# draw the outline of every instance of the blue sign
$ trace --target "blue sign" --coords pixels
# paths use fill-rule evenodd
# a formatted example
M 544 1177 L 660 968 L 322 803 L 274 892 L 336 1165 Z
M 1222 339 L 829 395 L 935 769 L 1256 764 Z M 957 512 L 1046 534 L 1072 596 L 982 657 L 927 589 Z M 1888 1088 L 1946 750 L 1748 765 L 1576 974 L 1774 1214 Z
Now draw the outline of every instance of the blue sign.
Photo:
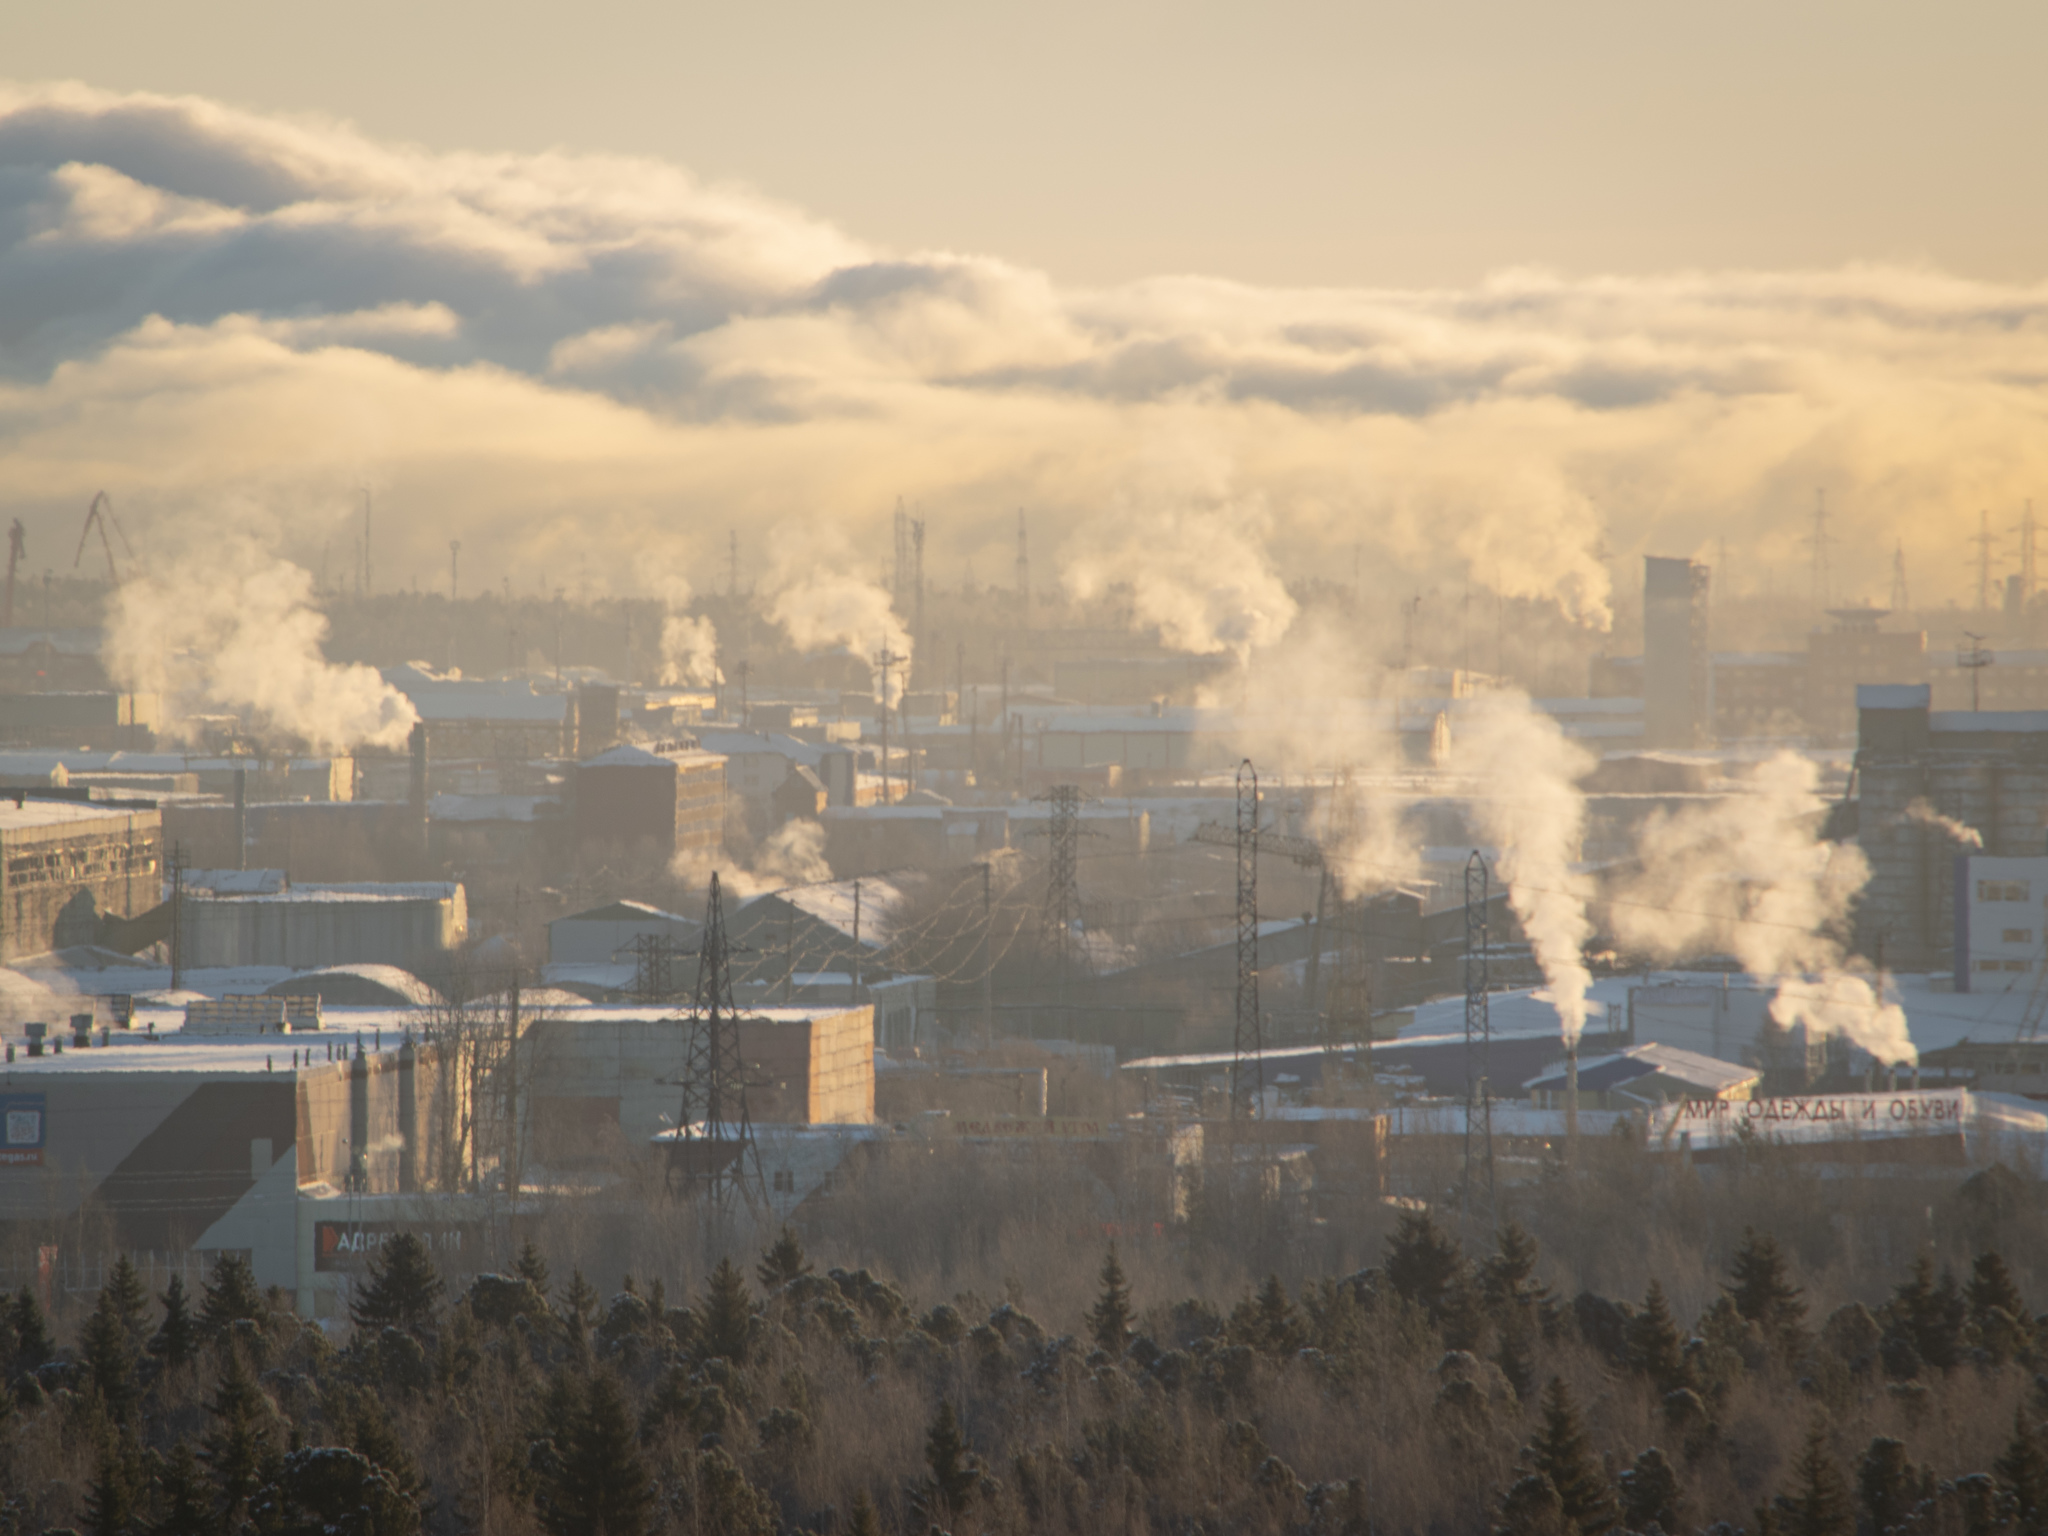
M 46 1133 L 45 1094 L 0 1094 L 0 1166 L 39 1166 L 42 1162 Z

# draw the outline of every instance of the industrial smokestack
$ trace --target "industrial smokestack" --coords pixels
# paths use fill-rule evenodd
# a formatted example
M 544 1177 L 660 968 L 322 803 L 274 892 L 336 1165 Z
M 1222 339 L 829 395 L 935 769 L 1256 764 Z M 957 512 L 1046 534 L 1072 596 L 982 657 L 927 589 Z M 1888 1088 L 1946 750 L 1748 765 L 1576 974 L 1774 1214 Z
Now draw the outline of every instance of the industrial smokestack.
M 427 723 L 423 719 L 413 725 L 410 735 L 411 768 L 408 803 L 417 832 L 420 847 L 424 850 L 427 838 L 429 748 Z
M 247 768 L 237 767 L 234 772 L 234 810 L 235 868 L 242 871 L 247 868 L 248 827 Z

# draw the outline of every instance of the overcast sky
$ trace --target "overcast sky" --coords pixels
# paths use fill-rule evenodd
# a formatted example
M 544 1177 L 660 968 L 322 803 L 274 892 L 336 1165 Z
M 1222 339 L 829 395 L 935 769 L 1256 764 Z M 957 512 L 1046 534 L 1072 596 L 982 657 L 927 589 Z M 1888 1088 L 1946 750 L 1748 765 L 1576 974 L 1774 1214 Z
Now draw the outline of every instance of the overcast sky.
M 1571 274 L 1927 262 L 1966 276 L 2029 281 L 2048 257 L 2048 207 L 2038 195 L 2038 147 L 2048 140 L 2048 7 L 2005 3 L 1950 7 L 1882 0 L 1492 3 L 1122 3 L 654 4 L 637 0 L 472 4 L 250 0 L 18 0 L 0 8 L 0 70 L 18 81 L 76 78 L 104 88 L 199 93 L 236 105 L 346 117 L 371 135 L 437 149 L 602 151 L 657 156 L 782 197 L 885 248 L 989 252 L 1082 285 L 1186 271 L 1275 284 L 1463 285 L 1502 267 L 1537 263 Z

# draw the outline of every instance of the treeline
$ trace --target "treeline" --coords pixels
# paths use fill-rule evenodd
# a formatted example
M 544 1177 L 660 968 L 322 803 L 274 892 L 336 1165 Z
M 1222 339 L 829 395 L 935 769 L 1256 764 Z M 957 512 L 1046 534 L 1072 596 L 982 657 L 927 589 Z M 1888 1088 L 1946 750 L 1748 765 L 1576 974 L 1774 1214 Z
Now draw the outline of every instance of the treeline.
M 1493 1532 L 1525 1536 L 1737 1530 L 1798 1536 L 2048 1530 L 2048 1332 L 1997 1252 L 1983 1251 L 1960 1276 L 1917 1256 L 1877 1306 L 1850 1303 L 1815 1317 L 1775 1241 L 1750 1232 L 1701 1316 L 1680 1320 L 1656 1282 L 1638 1299 L 1552 1293 L 1535 1240 L 1509 1220 L 1486 1252 L 1470 1253 L 1425 1211 L 1406 1212 L 1372 1268 L 1288 1287 L 1276 1278 L 1231 1299 L 1135 1295 L 1113 1245 L 1102 1258 L 1094 1302 L 1076 1316 L 1034 1317 L 1022 1295 L 921 1300 L 867 1270 L 819 1269 L 787 1229 L 747 1271 L 726 1260 L 686 1297 L 651 1279 L 603 1300 L 578 1272 L 561 1281 L 529 1244 L 513 1273 L 483 1276 L 452 1294 L 416 1240 L 389 1242 L 356 1296 L 346 1344 L 294 1315 L 282 1291 L 260 1292 L 244 1259 L 222 1257 L 196 1299 L 176 1282 L 154 1299 L 120 1262 L 73 1338 L 61 1346 L 31 1289 L 7 1302 L 0 1338 L 9 1390 L 0 1396 L 1 1529 L 134 1536 L 269 1533 L 547 1532 L 557 1536 L 781 1532 Z

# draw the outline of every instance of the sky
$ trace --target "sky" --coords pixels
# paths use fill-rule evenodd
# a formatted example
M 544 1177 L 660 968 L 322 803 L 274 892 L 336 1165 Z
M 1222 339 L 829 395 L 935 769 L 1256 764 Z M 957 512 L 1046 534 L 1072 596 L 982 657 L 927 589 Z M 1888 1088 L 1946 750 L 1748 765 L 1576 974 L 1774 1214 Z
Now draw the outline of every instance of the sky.
M 1648 553 L 1709 558 L 1732 590 L 1803 590 L 1815 495 L 1828 492 L 1837 599 L 1884 598 L 1901 547 L 1920 602 L 1969 597 L 1965 539 L 1985 514 L 2002 537 L 2044 485 L 2048 214 L 2028 191 L 2047 106 L 2025 74 L 2048 40 L 2048 15 L 2011 6 L 1646 6 L 1106 6 L 408 7 L 29 3 L 0 14 L 0 510 L 24 518 L 39 565 L 101 489 L 163 568 L 229 550 L 289 605 L 275 559 L 324 577 L 351 572 L 364 494 L 377 506 L 380 580 L 435 582 L 459 537 L 465 582 L 670 597 L 715 584 L 734 528 L 750 579 L 785 610 L 824 614 L 864 644 L 896 506 L 928 518 L 935 576 L 1007 579 L 1018 511 L 1032 524 L 1036 572 L 1081 596 L 1127 587 L 1138 615 L 1196 651 L 1270 646 L 1295 620 L 1285 582 L 1358 569 L 1390 616 L 1409 592 L 1472 586 L 1543 600 L 1597 632 Z

